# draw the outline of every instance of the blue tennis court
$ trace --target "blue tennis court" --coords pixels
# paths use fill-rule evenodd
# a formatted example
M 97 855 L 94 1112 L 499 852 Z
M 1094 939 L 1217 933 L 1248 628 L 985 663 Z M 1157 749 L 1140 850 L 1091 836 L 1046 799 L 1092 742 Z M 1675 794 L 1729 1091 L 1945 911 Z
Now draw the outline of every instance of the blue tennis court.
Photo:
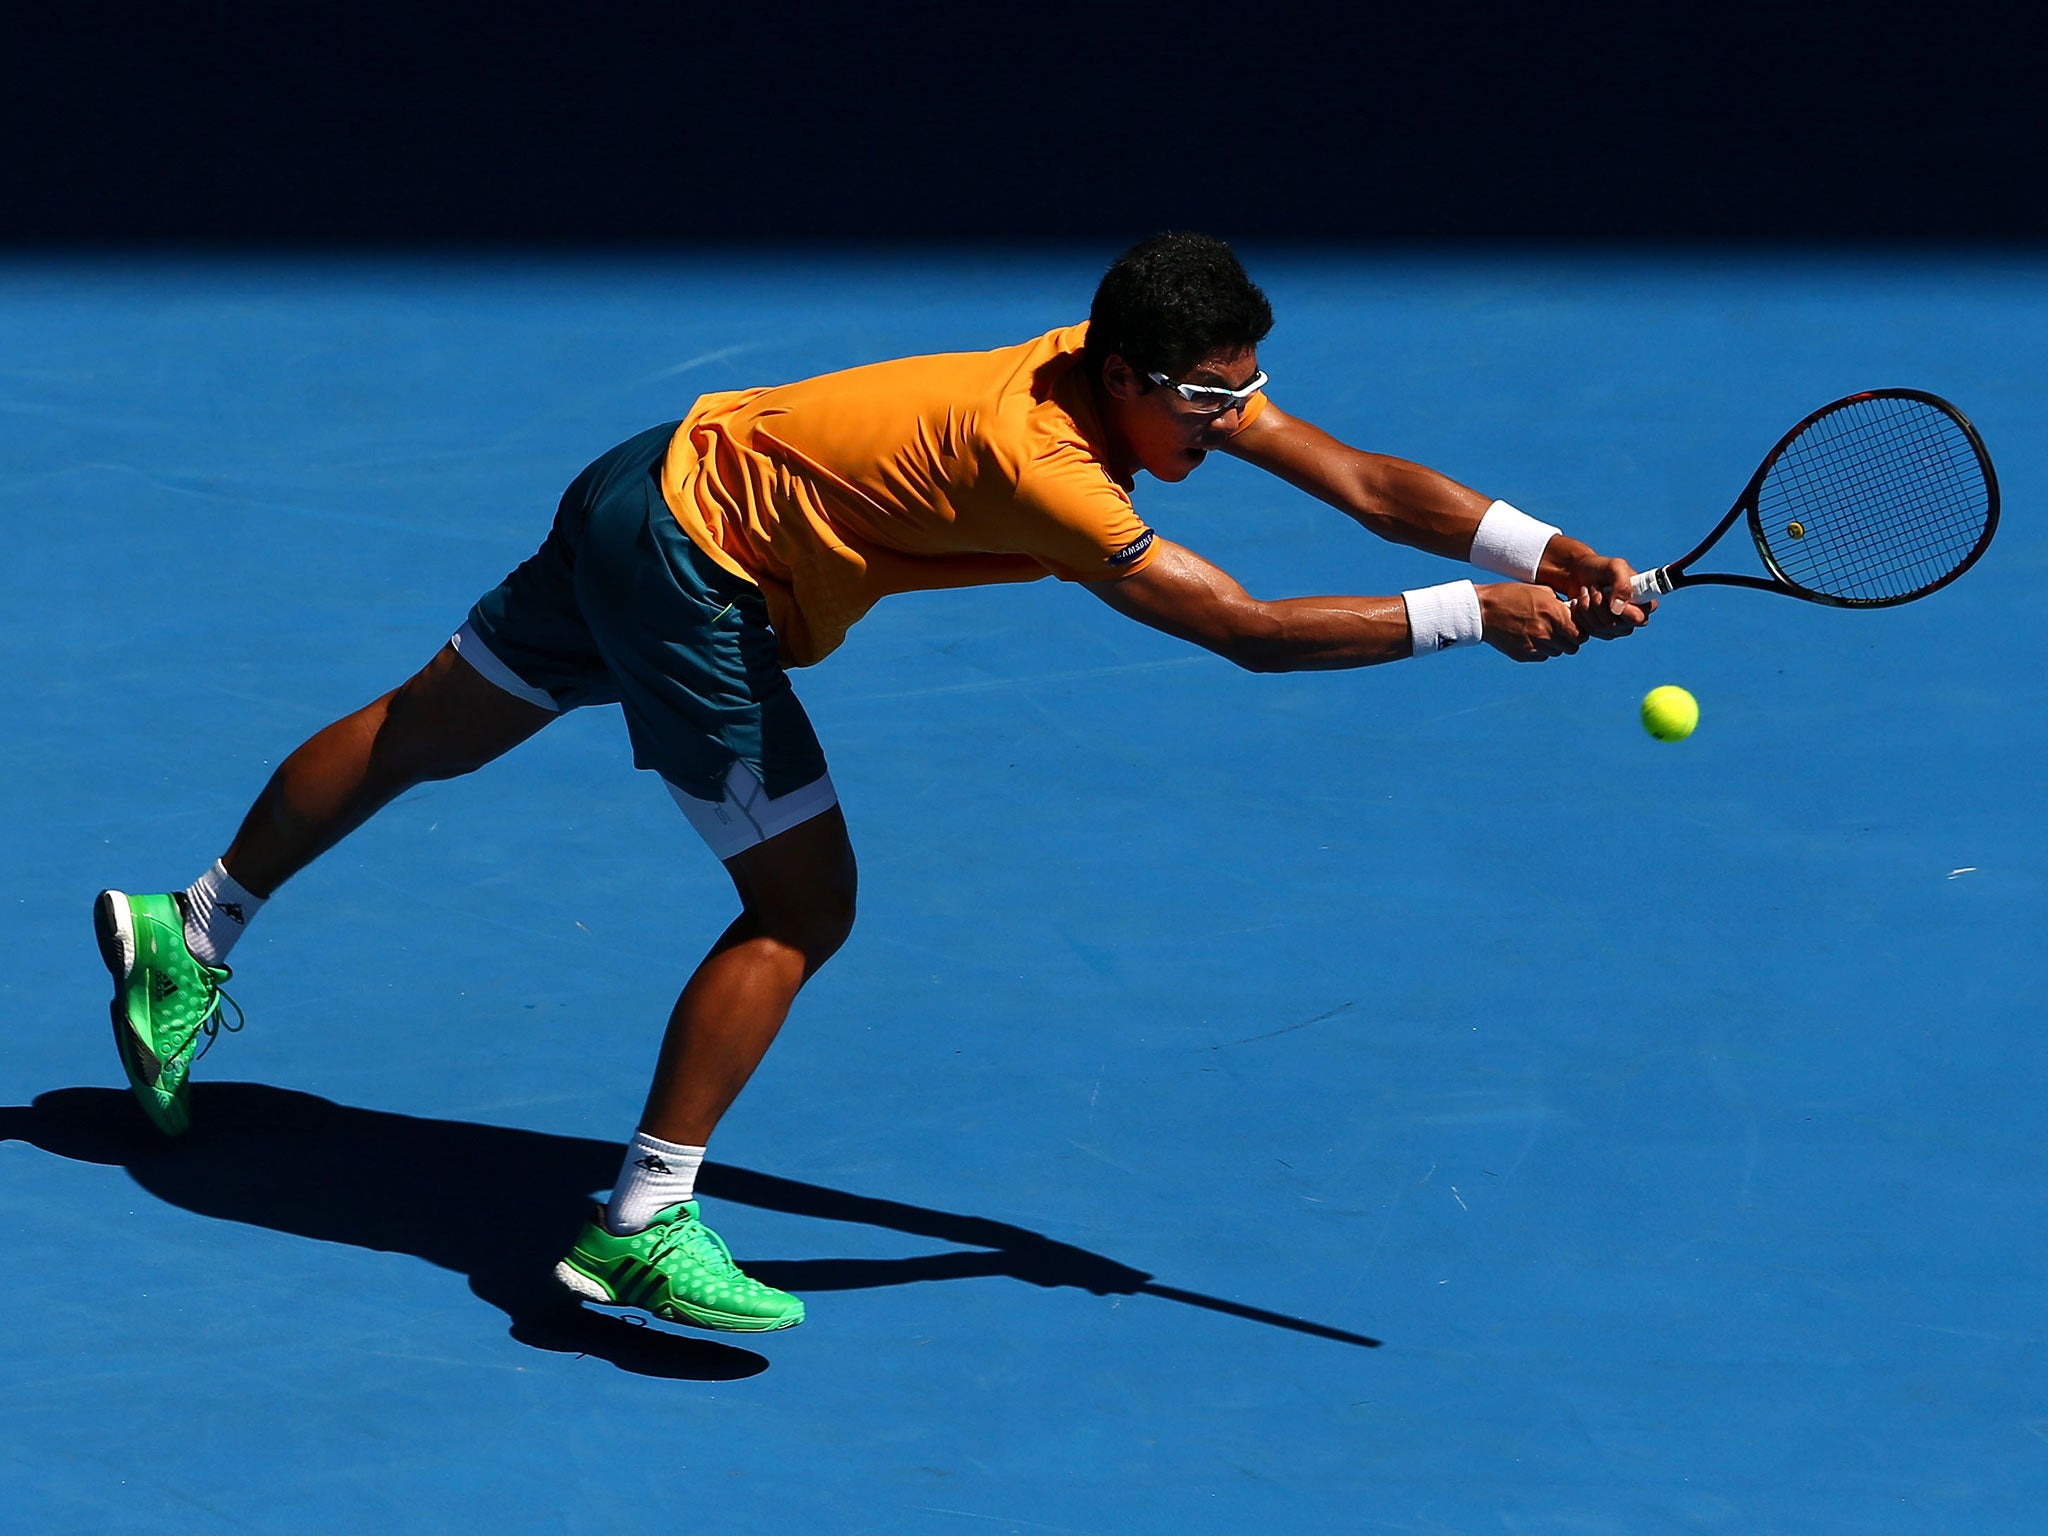
M 410 794 L 284 890 L 233 958 L 246 1023 L 199 1066 L 190 1137 L 158 1138 L 121 1081 L 88 914 L 96 890 L 179 888 L 215 857 L 283 752 L 416 669 L 543 532 L 562 487 L 591 457 L 712 390 L 781 381 L 893 355 L 1005 345 L 1080 316 L 1107 252 L 614 260 L 16 259 L 0 268 L 0 463 L 14 576 L 0 645 L 23 690 L 2 749 L 14 887 L 0 1190 L 8 1247 L 0 1529 L 30 1533 L 715 1529 L 736 1532 L 2020 1533 L 2048 1506 L 2048 1152 L 2043 1152 L 2044 676 L 2023 602 L 2048 565 L 2037 509 L 2048 464 L 2048 266 L 2019 256 L 1319 256 L 1247 247 L 1280 321 L 1261 353 L 1277 402 L 1355 444 L 1427 462 L 1648 567 L 1690 549 L 1793 420 L 1854 388 L 1912 384 L 1960 403 L 1999 465 L 2006 521 L 1979 568 L 1924 604 L 1862 615 L 1735 591 L 1678 592 L 1640 637 L 1533 668 L 1470 653 L 1339 675 L 1248 676 L 1053 582 L 894 598 L 798 685 L 825 742 L 863 867 L 862 919 L 720 1131 L 701 1188 L 741 1261 L 809 1303 L 805 1327 L 760 1339 L 673 1330 L 565 1306 L 548 1270 L 619 1163 L 675 988 L 735 910 L 730 887 L 605 709 L 578 712 L 478 775 Z M 1147 520 L 1264 594 L 1391 591 L 1464 573 L 1375 540 L 1281 483 L 1219 456 L 1180 487 L 1139 486 Z M 1644 736 L 1636 701 L 1665 681 L 1699 697 L 1703 724 L 1682 746 Z

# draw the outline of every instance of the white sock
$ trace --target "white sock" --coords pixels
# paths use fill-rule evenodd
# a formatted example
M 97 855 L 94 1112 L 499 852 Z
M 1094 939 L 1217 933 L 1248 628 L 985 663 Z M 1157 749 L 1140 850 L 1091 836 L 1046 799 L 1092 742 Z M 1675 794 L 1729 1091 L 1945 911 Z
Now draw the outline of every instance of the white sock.
M 695 1180 L 707 1149 L 673 1144 L 639 1130 L 628 1148 L 619 1177 L 606 1209 L 605 1226 L 616 1236 L 644 1229 L 662 1210 L 693 1198 Z
M 185 890 L 183 904 L 185 936 L 192 955 L 203 964 L 223 966 L 230 951 L 267 900 L 249 892 L 229 875 L 221 861 L 216 860 L 207 872 Z

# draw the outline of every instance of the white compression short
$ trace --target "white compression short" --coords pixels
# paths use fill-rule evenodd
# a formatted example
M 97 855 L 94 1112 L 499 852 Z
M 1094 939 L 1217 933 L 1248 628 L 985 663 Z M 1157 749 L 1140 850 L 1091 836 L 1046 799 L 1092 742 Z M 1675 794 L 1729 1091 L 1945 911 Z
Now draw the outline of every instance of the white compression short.
M 744 762 L 735 762 L 726 778 L 724 799 L 715 802 L 696 798 L 664 780 L 674 801 L 721 862 L 833 808 L 839 803 L 829 773 L 783 796 L 769 798 L 761 781 Z

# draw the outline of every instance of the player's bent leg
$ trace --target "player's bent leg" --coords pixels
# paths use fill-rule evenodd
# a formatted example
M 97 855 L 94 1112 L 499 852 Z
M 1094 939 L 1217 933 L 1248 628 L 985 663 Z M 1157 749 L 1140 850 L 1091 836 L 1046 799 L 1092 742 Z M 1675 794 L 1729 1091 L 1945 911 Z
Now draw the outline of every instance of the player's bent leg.
M 555 1276 L 569 1291 L 589 1301 L 638 1307 L 665 1319 L 721 1329 L 759 1331 L 793 1326 L 805 1317 L 801 1300 L 746 1276 L 699 1214 L 693 1182 L 711 1132 L 763 1057 L 801 986 L 845 940 L 853 919 L 858 874 L 843 817 L 827 779 L 770 803 L 751 793 L 760 785 L 740 768 L 722 818 L 685 804 L 726 864 L 744 908 L 692 976 L 673 1010 L 641 1126 L 609 1204 L 596 1209 Z
M 851 931 L 856 907 L 857 869 L 842 810 L 834 803 L 816 815 L 724 860 L 744 908 L 723 933 L 683 989 L 672 1013 L 642 1121 L 642 1129 L 671 1142 L 701 1147 L 752 1074 L 780 1028 L 800 987 L 840 948 Z

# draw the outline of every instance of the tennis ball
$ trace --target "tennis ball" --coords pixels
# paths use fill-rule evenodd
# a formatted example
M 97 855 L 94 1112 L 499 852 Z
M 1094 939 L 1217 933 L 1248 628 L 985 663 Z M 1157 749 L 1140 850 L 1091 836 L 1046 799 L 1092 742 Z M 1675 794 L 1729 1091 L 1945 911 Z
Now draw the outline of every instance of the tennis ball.
M 1699 717 L 1699 707 L 1693 696 L 1683 688 L 1673 685 L 1662 685 L 1651 690 L 1642 700 L 1641 717 L 1644 728 L 1652 736 L 1661 741 L 1677 741 L 1688 737 L 1696 728 Z

